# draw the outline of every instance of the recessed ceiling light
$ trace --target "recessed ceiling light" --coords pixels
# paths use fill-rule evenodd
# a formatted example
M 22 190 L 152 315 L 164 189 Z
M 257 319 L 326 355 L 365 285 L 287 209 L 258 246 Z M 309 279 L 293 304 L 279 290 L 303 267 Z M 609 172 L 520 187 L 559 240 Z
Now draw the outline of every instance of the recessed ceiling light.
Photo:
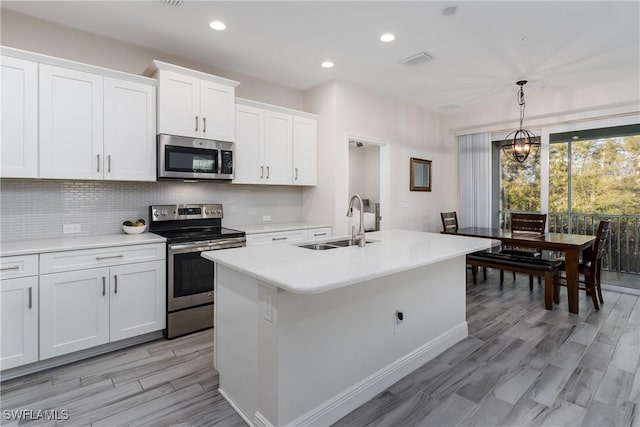
M 212 29 L 219 31 L 222 31 L 226 29 L 226 25 L 222 22 L 220 21 L 211 21 L 209 25 Z
M 395 35 L 391 33 L 386 33 L 382 35 L 381 34 L 380 39 L 381 41 L 387 43 L 392 41 L 395 40 Z
M 334 67 L 334 63 L 331 61 L 325 61 L 320 65 L 324 68 L 330 68 Z

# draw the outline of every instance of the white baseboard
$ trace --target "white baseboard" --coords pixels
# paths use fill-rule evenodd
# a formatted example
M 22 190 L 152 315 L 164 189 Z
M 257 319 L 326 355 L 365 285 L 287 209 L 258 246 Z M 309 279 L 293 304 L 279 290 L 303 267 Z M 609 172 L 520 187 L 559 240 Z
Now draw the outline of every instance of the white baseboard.
M 274 427 L 274 425 L 265 417 L 258 411 L 257 411 L 254 416 L 254 427 Z
M 249 427 L 259 427 L 260 425 L 253 422 L 240 408 L 235 402 L 222 388 L 218 388 L 218 390 L 222 396 L 229 404 L 242 419 L 247 423 Z M 269 427 L 271 424 L 266 424 L 265 426 Z
M 603 283 L 601 286 L 602 290 L 605 290 L 620 293 L 633 295 L 640 296 L 640 290 L 622 286 L 608 285 Z
M 316 426 L 323 426 L 330 425 L 371 399 L 390 386 L 460 341 L 468 337 L 468 327 L 465 321 L 388 365 L 330 399 L 288 424 L 289 427 Z M 272 424 L 265 418 L 266 424 L 253 424 L 267 427 Z

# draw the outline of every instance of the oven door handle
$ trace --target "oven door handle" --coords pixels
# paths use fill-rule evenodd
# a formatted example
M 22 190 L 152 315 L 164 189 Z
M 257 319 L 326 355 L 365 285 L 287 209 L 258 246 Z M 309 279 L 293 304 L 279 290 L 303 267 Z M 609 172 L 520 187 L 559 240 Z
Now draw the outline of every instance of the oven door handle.
M 169 250 L 172 252 L 188 250 L 192 252 L 199 251 L 203 251 L 220 249 L 236 247 L 244 247 L 246 239 L 242 238 L 236 239 L 226 239 L 210 241 L 205 241 L 183 244 L 172 244 L 168 245 Z

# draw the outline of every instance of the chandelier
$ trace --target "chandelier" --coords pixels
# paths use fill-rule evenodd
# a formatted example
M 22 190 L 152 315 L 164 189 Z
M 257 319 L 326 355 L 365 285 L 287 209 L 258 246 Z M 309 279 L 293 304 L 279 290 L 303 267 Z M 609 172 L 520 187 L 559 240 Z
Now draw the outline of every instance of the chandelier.
M 527 81 L 522 79 L 516 83 L 520 88 L 517 95 L 518 104 L 520 107 L 520 125 L 519 129 L 508 134 L 501 146 L 505 155 L 516 162 L 521 163 L 525 161 L 531 153 L 537 151 L 540 145 L 540 139 L 532 132 L 523 128 L 525 105 L 525 101 L 523 88 Z

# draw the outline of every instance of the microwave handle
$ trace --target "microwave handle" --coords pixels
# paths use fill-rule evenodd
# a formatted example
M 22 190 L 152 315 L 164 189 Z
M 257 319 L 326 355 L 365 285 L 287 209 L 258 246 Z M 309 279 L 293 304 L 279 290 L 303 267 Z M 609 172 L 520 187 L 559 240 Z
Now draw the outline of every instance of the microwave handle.
M 218 160 L 217 164 L 218 168 L 217 173 L 220 174 L 222 173 L 222 149 L 219 149 L 217 150 L 218 154 Z

